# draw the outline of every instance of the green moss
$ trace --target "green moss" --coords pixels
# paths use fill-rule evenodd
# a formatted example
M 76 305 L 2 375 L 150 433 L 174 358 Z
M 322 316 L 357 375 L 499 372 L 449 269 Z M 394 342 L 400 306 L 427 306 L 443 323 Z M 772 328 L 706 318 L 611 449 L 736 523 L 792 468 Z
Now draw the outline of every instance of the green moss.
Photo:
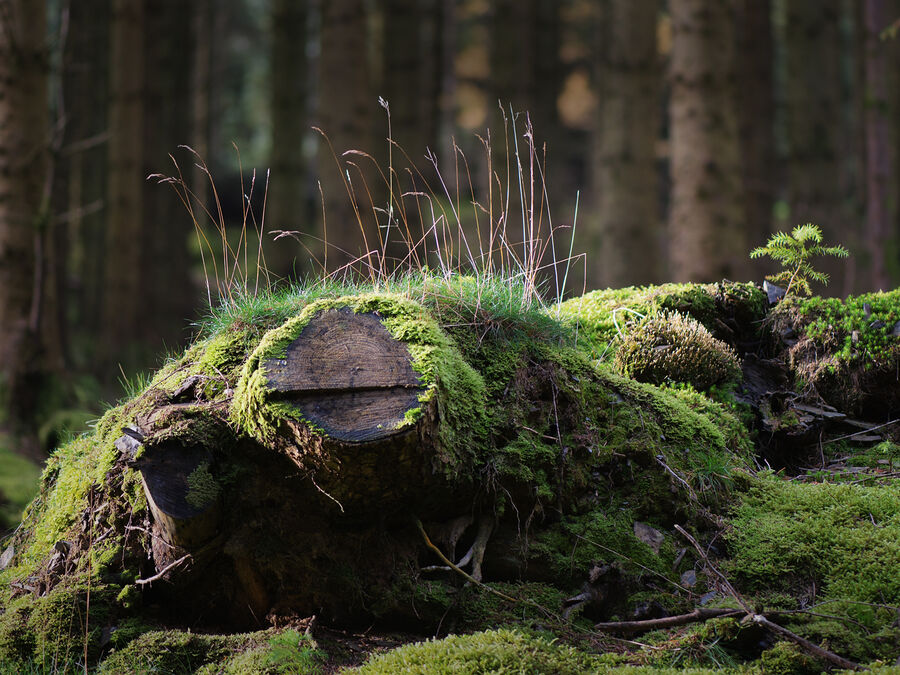
M 220 663 L 206 665 L 197 671 L 197 675 L 242 675 L 248 673 L 260 675 L 292 674 L 301 675 L 313 675 L 323 672 L 323 665 L 328 655 L 318 649 L 314 641 L 307 636 L 299 634 L 296 630 L 290 629 L 278 634 L 274 635 L 259 645 L 237 654 Z
M 462 636 L 450 636 L 444 639 L 407 645 L 382 655 L 375 656 L 353 671 L 371 675 L 382 673 L 419 673 L 433 675 L 448 673 L 541 673 L 562 675 L 591 672 L 596 666 L 596 657 L 578 651 L 573 648 L 515 630 L 501 629 Z
M 815 581 L 826 597 L 900 604 L 900 495 L 894 488 L 825 484 L 798 484 L 770 477 L 758 480 L 742 498 L 731 521 L 733 528 L 728 540 L 733 549 L 732 570 L 754 587 L 780 587 L 798 581 Z
M 639 380 L 659 385 L 670 382 L 689 383 L 698 389 L 707 389 L 715 385 L 739 379 L 741 374 L 740 365 L 736 353 L 725 343 L 716 339 L 698 322 L 681 314 L 662 313 L 642 320 L 622 340 L 615 353 L 615 362 L 619 372 Z
M 221 490 L 221 486 L 219 484 L 209 471 L 209 462 L 202 462 L 187 476 L 188 492 L 185 498 L 190 505 L 198 509 L 203 509 L 214 501 L 218 496 Z
M 104 659 L 99 669 L 99 673 L 129 673 L 146 672 L 191 673 L 207 664 L 223 662 L 235 653 L 251 648 L 265 641 L 267 634 L 208 635 L 175 630 L 165 631 L 149 631 L 138 636 Z
M 460 589 L 456 596 L 452 616 L 458 631 L 481 631 L 500 626 L 531 630 L 567 631 L 572 629 L 572 624 L 551 613 L 561 607 L 568 595 L 550 583 L 528 582 L 513 583 L 493 582 L 489 587 L 516 601 L 506 600 L 483 587 L 468 585 Z
M 657 528 L 665 535 L 659 554 L 635 535 L 634 524 L 639 518 L 632 509 L 621 505 L 617 508 L 598 510 L 577 516 L 569 517 L 541 530 L 529 544 L 529 559 L 546 569 L 560 582 L 567 580 L 574 583 L 583 578 L 591 567 L 598 564 L 609 563 L 634 578 L 647 575 L 653 578 L 655 584 L 670 592 L 676 587 L 668 582 L 676 582 L 678 577 L 671 567 L 677 552 L 671 538 L 666 533 L 669 528 L 661 525 Z
M 26 527 L 33 527 L 30 544 L 22 557 L 17 559 L 18 565 L 32 566 L 49 553 L 55 543 L 65 537 L 67 531 L 75 522 L 81 511 L 87 507 L 87 493 L 90 486 L 101 484 L 118 456 L 118 452 L 111 441 L 98 440 L 96 436 L 83 436 L 71 442 L 56 452 L 48 461 L 42 477 L 41 493 L 25 512 Z
M 760 655 L 758 664 L 761 671 L 771 675 L 814 675 L 822 672 L 824 664 L 804 652 L 792 642 L 777 642 L 774 647 L 770 647 Z
M 670 284 L 594 291 L 562 303 L 559 308 L 560 318 L 578 329 L 579 343 L 596 358 L 609 359 L 613 355 L 612 344 L 620 336 L 630 331 L 629 325 L 637 320 L 663 312 L 675 312 L 689 315 L 703 325 L 721 340 L 725 337 L 719 334 L 720 326 L 716 319 L 732 317 L 748 327 L 763 317 L 766 310 L 766 295 L 753 284 L 721 282 L 716 284 Z

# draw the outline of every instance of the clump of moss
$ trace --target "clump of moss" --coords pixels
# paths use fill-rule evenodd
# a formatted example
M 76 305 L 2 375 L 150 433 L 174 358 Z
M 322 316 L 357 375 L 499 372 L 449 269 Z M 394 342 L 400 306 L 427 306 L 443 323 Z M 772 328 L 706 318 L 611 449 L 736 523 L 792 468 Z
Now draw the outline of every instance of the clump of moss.
M 209 462 L 201 462 L 187 478 L 189 490 L 186 496 L 186 501 L 192 506 L 198 509 L 203 509 L 214 501 L 218 496 L 221 490 L 221 487 L 209 470 Z
M 806 299 L 793 298 L 782 302 L 773 314 L 775 332 L 781 333 L 793 332 L 798 339 L 788 352 L 790 363 L 799 379 L 812 385 L 825 400 L 843 410 L 857 415 L 865 408 L 869 415 L 895 409 L 900 402 L 895 375 L 900 363 L 900 290 L 846 297 L 846 299 L 813 297 Z
M 659 384 L 670 382 L 684 382 L 702 390 L 740 377 L 740 363 L 734 350 L 725 343 L 714 338 L 705 327 L 695 320 L 678 313 L 648 317 L 638 323 L 625 337 L 616 352 L 615 361 L 618 371 L 625 375 L 641 381 Z
M 365 664 L 353 671 L 369 675 L 384 673 L 426 673 L 435 674 L 468 672 L 473 673 L 555 673 L 559 675 L 572 675 L 586 673 L 596 669 L 599 664 L 597 657 L 547 639 L 515 630 L 501 629 L 462 636 L 450 636 L 443 639 L 407 645 L 369 659 Z
M 579 346 L 590 352 L 594 358 L 612 359 L 614 342 L 626 332 L 626 323 L 663 312 L 676 312 L 690 316 L 705 326 L 716 338 L 730 342 L 742 337 L 751 338 L 756 332 L 759 320 L 765 316 L 767 305 L 766 295 L 754 284 L 723 281 L 715 284 L 665 284 L 653 286 L 598 290 L 564 302 L 558 308 L 559 319 L 577 329 Z
M 781 590 L 788 593 L 805 594 L 811 586 L 818 590 L 817 602 L 828 604 L 821 612 L 832 618 L 808 617 L 791 625 L 792 630 L 817 641 L 827 638 L 834 650 L 857 660 L 880 658 L 895 660 L 900 654 L 900 630 L 894 626 L 900 601 L 900 495 L 893 487 L 866 487 L 843 484 L 800 484 L 764 476 L 754 481 L 735 509 L 728 536 L 732 557 L 725 567 L 748 590 Z

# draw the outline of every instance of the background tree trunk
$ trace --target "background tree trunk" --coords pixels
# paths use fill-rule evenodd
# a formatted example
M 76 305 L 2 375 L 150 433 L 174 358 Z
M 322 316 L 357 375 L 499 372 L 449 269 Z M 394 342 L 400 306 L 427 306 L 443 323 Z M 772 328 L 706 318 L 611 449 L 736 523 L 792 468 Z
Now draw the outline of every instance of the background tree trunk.
M 305 234 L 314 234 L 313 219 L 307 187 L 308 161 L 304 154 L 304 141 L 309 128 L 309 116 L 308 103 L 311 91 L 309 80 L 306 38 L 310 12 L 306 3 L 289 0 L 274 0 L 271 11 L 272 31 L 271 73 L 270 77 L 272 132 L 271 173 L 267 201 L 267 229 L 295 231 Z M 287 276 L 293 271 L 298 255 L 304 250 L 294 239 L 286 238 L 266 247 L 266 258 L 269 269 L 280 276 Z M 302 244 L 315 249 L 319 248 L 316 242 L 303 237 Z M 306 268 L 298 268 L 297 272 L 307 272 Z M 306 255 L 299 255 L 302 261 Z
M 731 2 L 711 3 L 702 0 L 671 0 L 670 7 L 672 21 L 671 96 L 670 102 L 672 190 L 670 212 L 670 256 L 673 278 L 678 281 L 708 281 L 743 276 L 747 252 L 739 137 L 733 89 L 735 31 Z
M 656 149 L 659 124 L 660 82 L 656 36 L 658 7 L 656 0 L 612 0 L 607 3 L 596 59 L 599 113 L 593 146 L 593 192 L 598 205 L 597 217 L 599 241 L 595 243 L 591 276 L 602 286 L 617 286 L 656 282 L 662 278 L 662 251 L 657 184 Z
M 372 92 L 369 65 L 368 14 L 364 0 L 331 0 L 323 4 L 321 35 L 320 83 L 318 126 L 327 134 L 330 144 L 319 138 L 319 174 L 325 201 L 325 223 L 324 236 L 327 241 L 327 267 L 332 271 L 363 254 L 364 241 L 360 230 L 370 221 L 371 209 L 358 172 L 349 167 L 359 211 L 355 210 L 345 185 L 347 167 L 341 154 L 350 149 L 372 152 L 369 118 L 377 108 L 377 101 Z M 367 161 L 356 156 L 355 162 L 363 166 Z M 367 243 L 371 250 L 374 238 Z
M 841 16 L 841 0 L 824 0 L 816 3 L 786 2 L 785 33 L 781 36 L 786 52 L 786 135 L 788 147 L 788 200 L 791 224 L 815 223 L 821 227 L 826 242 L 843 242 L 853 249 L 858 247 L 850 238 L 854 235 L 841 224 L 845 213 L 840 176 L 841 131 L 844 127 L 840 109 L 841 93 L 840 37 L 838 27 Z M 850 290 L 846 285 L 845 264 L 835 259 L 822 259 L 821 269 L 831 276 L 829 292 L 843 295 Z
M 889 210 L 888 196 L 891 162 L 891 149 L 888 127 L 888 105 L 885 56 L 890 47 L 879 36 L 889 22 L 884 0 L 865 0 L 864 6 L 865 52 L 864 58 L 866 99 L 865 104 L 866 212 L 866 243 L 871 262 L 869 286 L 874 289 L 889 291 L 892 286 L 886 266 L 887 244 L 892 235 Z
M 138 345 L 145 330 L 142 326 L 141 268 L 143 242 L 144 122 L 143 94 L 144 82 L 144 1 L 113 0 L 111 40 L 108 181 L 108 226 L 106 239 L 102 326 L 104 347 L 100 355 L 108 371 L 114 372 L 116 361 L 136 362 Z
M 741 149 L 748 243 L 751 247 L 763 244 L 771 233 L 776 172 L 775 150 L 774 55 L 770 0 L 742 0 L 738 14 L 739 79 L 740 85 L 737 91 L 740 120 Z
M 81 0 L 69 5 L 69 29 L 63 57 L 63 92 L 66 110 L 65 132 L 66 138 L 59 161 L 67 165 L 68 183 L 64 201 L 62 224 L 66 231 L 69 278 L 66 285 L 66 304 L 69 317 L 75 317 L 70 328 L 71 358 L 74 366 L 83 369 L 97 358 L 96 336 L 101 333 L 101 315 L 104 292 L 104 256 L 98 253 L 104 250 L 105 227 L 108 214 L 107 163 L 109 149 L 108 106 L 110 55 L 110 3 L 106 0 Z
M 151 315 L 156 327 L 150 341 L 144 330 L 146 355 L 141 361 L 142 368 L 153 365 L 163 349 L 181 349 L 189 336 L 187 329 L 197 303 L 191 282 L 188 243 L 193 234 L 193 227 L 185 209 L 169 188 L 145 179 L 150 174 L 174 170 L 170 156 L 178 154 L 178 147 L 191 141 L 191 66 L 192 62 L 191 27 L 194 0 L 144 0 L 144 33 L 145 59 L 143 139 L 144 144 L 141 186 L 144 191 L 142 235 L 143 272 L 141 296 L 131 302 L 148 303 L 142 309 L 142 316 Z
M 49 216 L 49 196 L 46 192 L 49 164 L 49 139 L 47 82 L 48 60 L 46 41 L 46 8 L 44 3 L 24 0 L 0 0 L 0 327 L 0 425 L 16 431 L 21 422 L 30 416 L 35 402 L 27 380 L 35 358 L 39 327 L 40 298 L 34 298 L 35 280 L 35 248 L 39 235 Z

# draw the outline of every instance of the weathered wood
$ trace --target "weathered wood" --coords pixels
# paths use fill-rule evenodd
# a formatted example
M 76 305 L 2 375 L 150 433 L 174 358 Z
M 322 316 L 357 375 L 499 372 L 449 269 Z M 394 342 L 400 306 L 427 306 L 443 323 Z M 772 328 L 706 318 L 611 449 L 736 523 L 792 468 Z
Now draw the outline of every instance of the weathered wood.
M 209 466 L 211 456 L 208 450 L 196 447 L 183 447 L 172 444 L 162 444 L 151 449 L 138 462 L 145 494 L 159 533 L 169 545 L 191 549 L 198 549 L 215 537 L 219 517 L 218 498 L 196 497 L 196 487 L 191 485 L 191 476 Z
M 336 440 L 355 442 L 374 441 L 395 434 L 407 411 L 418 407 L 419 397 L 424 391 L 418 375 L 412 367 L 409 350 L 404 343 L 393 338 L 375 314 L 356 314 L 348 309 L 324 311 L 314 317 L 287 349 L 285 359 L 268 359 L 263 365 L 269 387 L 298 409 L 304 418 Z

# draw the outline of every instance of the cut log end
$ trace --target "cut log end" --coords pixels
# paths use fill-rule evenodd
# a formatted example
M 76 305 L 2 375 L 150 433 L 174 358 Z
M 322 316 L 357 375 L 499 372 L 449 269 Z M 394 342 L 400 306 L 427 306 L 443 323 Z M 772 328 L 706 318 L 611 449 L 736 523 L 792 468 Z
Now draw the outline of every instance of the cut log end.
M 370 442 L 396 434 L 403 424 L 407 413 L 419 406 L 419 399 L 425 390 L 412 366 L 409 350 L 404 343 L 393 338 L 375 313 L 357 314 L 348 309 L 325 311 L 315 316 L 288 347 L 284 358 L 267 360 L 263 363 L 268 385 L 274 395 L 295 407 L 304 419 L 334 439 L 347 442 Z

